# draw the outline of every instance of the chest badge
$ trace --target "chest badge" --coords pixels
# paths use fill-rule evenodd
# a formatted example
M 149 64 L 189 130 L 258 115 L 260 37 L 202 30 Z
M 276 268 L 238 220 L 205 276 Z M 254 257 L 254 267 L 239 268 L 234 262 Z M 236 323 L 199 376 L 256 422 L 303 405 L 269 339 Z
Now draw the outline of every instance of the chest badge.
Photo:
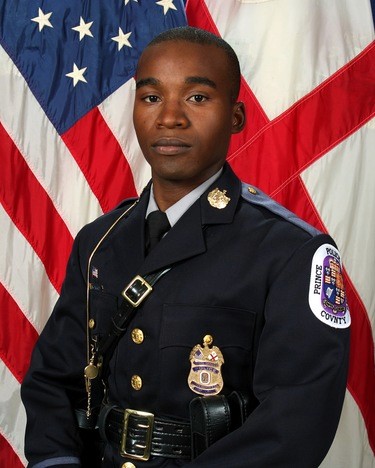
M 190 358 L 191 367 L 188 379 L 189 388 L 194 392 L 202 396 L 217 395 L 222 389 L 224 384 L 221 372 L 221 367 L 224 362 L 223 356 L 219 348 L 215 346 L 212 346 L 213 340 L 212 335 L 206 335 L 203 339 L 203 347 L 198 344 L 190 352 Z
M 209 204 L 213 207 L 218 209 L 222 209 L 226 207 L 230 201 L 230 197 L 226 196 L 226 190 L 221 191 L 220 189 L 216 188 L 210 192 L 207 197 Z

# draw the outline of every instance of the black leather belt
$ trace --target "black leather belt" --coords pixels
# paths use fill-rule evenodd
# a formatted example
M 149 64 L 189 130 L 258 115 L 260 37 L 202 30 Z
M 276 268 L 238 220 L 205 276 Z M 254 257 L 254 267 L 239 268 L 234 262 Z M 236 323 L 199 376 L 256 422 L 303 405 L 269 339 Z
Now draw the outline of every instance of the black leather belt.
M 186 422 L 170 420 L 155 417 L 152 413 L 143 412 L 129 409 L 123 410 L 117 407 L 106 406 L 102 410 L 99 417 L 99 430 L 103 439 L 120 448 L 120 454 L 125 457 L 142 460 L 148 460 L 150 455 L 171 458 L 191 459 L 191 433 L 190 424 Z

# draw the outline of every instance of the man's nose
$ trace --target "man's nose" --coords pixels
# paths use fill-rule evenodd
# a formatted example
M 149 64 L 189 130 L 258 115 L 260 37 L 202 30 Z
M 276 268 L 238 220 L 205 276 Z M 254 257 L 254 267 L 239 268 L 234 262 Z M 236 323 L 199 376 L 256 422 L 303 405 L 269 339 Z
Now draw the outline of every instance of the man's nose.
M 171 101 L 169 102 L 164 102 L 161 107 L 160 112 L 157 119 L 157 126 L 160 127 L 172 128 L 179 127 L 184 128 L 189 126 L 189 120 L 186 114 L 183 104 L 177 101 Z

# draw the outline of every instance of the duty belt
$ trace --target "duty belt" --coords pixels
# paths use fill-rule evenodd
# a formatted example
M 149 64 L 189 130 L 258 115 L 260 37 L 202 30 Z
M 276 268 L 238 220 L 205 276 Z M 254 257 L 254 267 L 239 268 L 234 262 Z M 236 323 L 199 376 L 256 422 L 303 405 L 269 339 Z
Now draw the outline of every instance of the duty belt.
M 148 460 L 151 455 L 169 458 L 194 459 L 216 441 L 228 434 L 242 425 L 250 413 L 258 403 L 255 397 L 250 397 L 248 393 L 234 391 L 227 396 L 221 395 L 194 398 L 189 405 L 190 422 L 159 418 L 148 412 L 129 409 L 123 410 L 116 406 L 105 405 L 102 409 L 99 416 L 98 425 L 102 439 L 120 448 L 120 454 L 125 457 L 143 460 Z
M 123 410 L 117 407 L 106 406 L 101 412 L 99 419 L 99 426 L 101 437 L 108 442 L 116 446 L 120 446 L 120 454 L 125 457 L 142 460 L 148 460 L 150 455 L 171 458 L 191 459 L 191 433 L 190 424 L 186 422 L 170 420 L 156 417 L 151 413 L 136 410 L 128 409 Z

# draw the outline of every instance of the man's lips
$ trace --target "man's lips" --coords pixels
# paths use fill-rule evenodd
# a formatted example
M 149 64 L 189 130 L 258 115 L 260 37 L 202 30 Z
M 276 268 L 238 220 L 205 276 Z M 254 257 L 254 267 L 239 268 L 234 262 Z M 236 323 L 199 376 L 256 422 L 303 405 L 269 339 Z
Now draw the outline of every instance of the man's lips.
M 161 138 L 155 142 L 151 145 L 154 151 L 160 154 L 170 155 L 183 153 L 187 151 L 191 148 L 191 145 L 184 141 L 179 139 L 165 138 Z

